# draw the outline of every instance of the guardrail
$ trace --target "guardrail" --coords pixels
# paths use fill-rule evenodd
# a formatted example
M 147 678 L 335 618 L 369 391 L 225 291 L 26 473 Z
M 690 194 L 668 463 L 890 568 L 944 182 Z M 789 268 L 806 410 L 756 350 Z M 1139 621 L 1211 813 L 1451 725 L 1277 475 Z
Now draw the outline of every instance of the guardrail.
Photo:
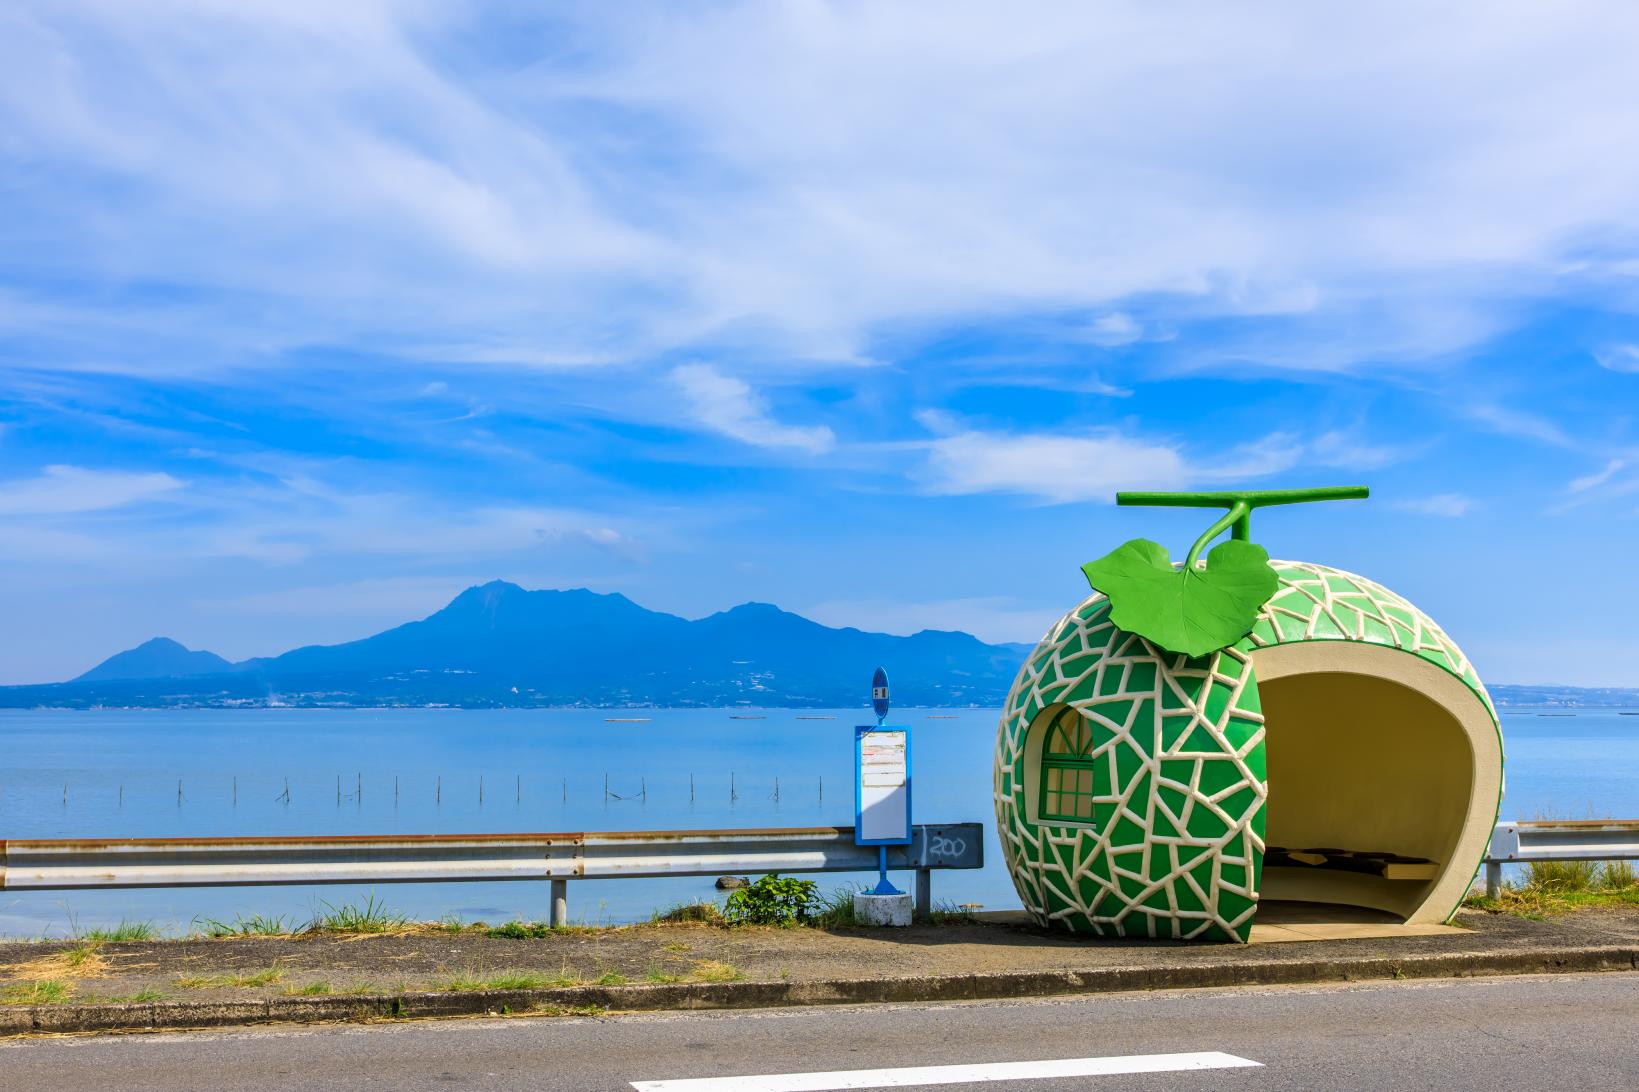
M 1500 894 L 1503 864 L 1555 860 L 1594 860 L 1639 859 L 1639 820 L 1546 820 L 1501 822 L 1495 828 L 1485 862 L 1487 896 L 1494 898 Z
M 567 882 L 572 879 L 648 878 L 766 872 L 875 872 L 878 848 L 855 846 L 853 827 L 818 827 L 644 832 L 294 837 L 0 840 L 0 890 L 57 890 L 211 886 L 547 880 L 551 883 L 550 924 L 567 922 Z M 888 847 L 888 868 L 916 871 L 915 905 L 924 917 L 931 908 L 931 870 L 948 868 L 973 869 L 983 866 L 983 827 L 978 823 L 915 826 L 910 845 Z

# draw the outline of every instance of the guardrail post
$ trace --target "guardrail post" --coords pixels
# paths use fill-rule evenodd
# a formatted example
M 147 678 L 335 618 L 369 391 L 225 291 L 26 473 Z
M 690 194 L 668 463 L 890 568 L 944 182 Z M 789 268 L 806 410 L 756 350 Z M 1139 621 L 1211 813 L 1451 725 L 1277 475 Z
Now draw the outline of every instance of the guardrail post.
M 567 925 L 567 881 L 563 879 L 551 879 L 550 884 L 550 905 L 548 925 L 555 928 Z
M 919 920 L 925 921 L 931 916 L 931 870 L 925 868 L 916 870 L 915 875 L 914 898 L 914 915 Z
M 1497 861 L 1487 861 L 1486 866 L 1486 894 L 1488 898 L 1495 899 L 1500 896 L 1502 877 L 1502 863 Z

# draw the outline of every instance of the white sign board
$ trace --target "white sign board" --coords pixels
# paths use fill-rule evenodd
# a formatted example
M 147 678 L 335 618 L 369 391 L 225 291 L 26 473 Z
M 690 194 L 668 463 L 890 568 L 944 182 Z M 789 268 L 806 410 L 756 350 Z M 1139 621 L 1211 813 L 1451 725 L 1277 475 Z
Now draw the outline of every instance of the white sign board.
M 902 727 L 864 726 L 856 728 L 856 844 L 908 844 L 911 840 L 911 806 L 909 750 L 909 729 Z

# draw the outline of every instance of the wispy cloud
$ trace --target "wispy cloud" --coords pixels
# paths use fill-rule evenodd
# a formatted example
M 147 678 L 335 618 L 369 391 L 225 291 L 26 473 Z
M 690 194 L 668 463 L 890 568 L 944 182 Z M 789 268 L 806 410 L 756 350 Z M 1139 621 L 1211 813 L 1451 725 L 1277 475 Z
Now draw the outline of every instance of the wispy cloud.
M 1397 510 L 1420 515 L 1450 518 L 1460 518 L 1473 511 L 1478 503 L 1472 498 L 1458 493 L 1443 493 L 1425 497 L 1391 501 L 1390 505 Z
M 156 472 L 149 473 L 93 469 L 64 465 L 47 466 L 36 478 L 0 480 L 0 515 L 61 515 L 121 508 L 167 495 L 183 488 L 184 483 L 166 473 Z
M 835 434 L 826 426 L 797 426 L 782 424 L 772 417 L 765 401 L 744 380 L 725 374 L 708 364 L 689 364 L 674 368 L 670 378 L 681 394 L 688 412 L 697 422 L 711 430 L 753 446 L 775 448 L 793 448 L 812 454 L 823 454 L 834 446 Z
M 1573 494 L 1588 492 L 1608 483 L 1630 465 L 1627 460 L 1622 458 L 1609 459 L 1601 470 L 1576 478 L 1569 482 L 1567 488 Z
M 1189 482 L 1188 464 L 1176 448 L 1114 433 L 1075 436 L 966 430 L 938 438 L 928 445 L 927 487 L 932 493 L 961 494 L 996 492 L 1026 495 L 1055 504 L 1086 500 L 1112 502 L 1117 489 L 1174 489 Z
M 58 283 L 167 289 L 64 294 L 43 283 L 16 287 L 4 320 L 76 361 L 151 371 L 199 364 L 183 344 L 244 364 L 317 343 L 418 355 L 466 343 L 473 358 L 528 363 L 621 359 L 708 343 L 777 351 L 789 359 L 850 357 L 883 325 L 1072 306 L 1095 316 L 1081 334 L 1106 347 L 1131 343 L 1155 308 L 1200 318 L 1292 319 L 1289 338 L 1268 324 L 1220 359 L 1328 369 L 1449 354 L 1509 325 L 1521 295 L 1549 296 L 1566 268 L 1585 279 L 1619 277 L 1621 262 L 1576 262 L 1565 241 L 1639 230 L 1639 151 L 1608 138 L 1626 129 L 1639 81 L 1626 49 L 1639 15 L 1622 2 L 1549 9 L 1457 4 L 1423 16 L 1423 34 L 1408 39 L 1401 9 L 1215 11 L 1100 5 L 1044 8 L 1031 18 L 983 4 L 625 6 L 520 10 L 376 3 L 131 5 L 61 2 L 12 5 L 0 32 L 0 155 L 40 180 L 0 212 L 17 246 L 51 240 Z M 118 193 L 119 215 L 87 214 Z
M 1595 358 L 1602 367 L 1612 371 L 1624 373 L 1639 373 L 1639 345 L 1631 344 L 1614 344 L 1601 347 L 1595 354 Z
M 918 417 L 928 428 L 944 434 L 925 444 L 928 453 L 923 478 L 930 492 L 948 494 L 1007 493 L 1033 497 L 1048 503 L 1087 501 L 1111 502 L 1118 489 L 1169 489 L 1261 479 L 1305 465 L 1355 469 L 1377 468 L 1404 456 L 1402 449 L 1367 443 L 1338 432 L 1327 432 L 1310 441 L 1291 433 L 1278 433 L 1208 454 L 1192 454 L 1180 443 L 1109 429 L 1074 434 L 991 431 L 962 427 L 948 415 L 926 411 Z

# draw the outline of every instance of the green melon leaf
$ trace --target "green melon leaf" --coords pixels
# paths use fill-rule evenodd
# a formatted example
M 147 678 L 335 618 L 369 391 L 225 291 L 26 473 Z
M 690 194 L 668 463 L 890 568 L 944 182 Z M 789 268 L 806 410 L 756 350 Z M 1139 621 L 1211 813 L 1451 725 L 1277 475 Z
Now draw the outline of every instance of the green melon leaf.
M 1165 547 L 1144 538 L 1127 542 L 1104 557 L 1081 567 L 1093 588 L 1105 594 L 1111 602 L 1111 619 L 1117 627 L 1144 637 L 1165 650 L 1194 657 L 1205 655 L 1232 645 L 1250 631 L 1261 608 L 1276 592 L 1280 583 L 1264 548 L 1238 539 L 1222 542 L 1208 554 L 1205 570 L 1175 568 Z

